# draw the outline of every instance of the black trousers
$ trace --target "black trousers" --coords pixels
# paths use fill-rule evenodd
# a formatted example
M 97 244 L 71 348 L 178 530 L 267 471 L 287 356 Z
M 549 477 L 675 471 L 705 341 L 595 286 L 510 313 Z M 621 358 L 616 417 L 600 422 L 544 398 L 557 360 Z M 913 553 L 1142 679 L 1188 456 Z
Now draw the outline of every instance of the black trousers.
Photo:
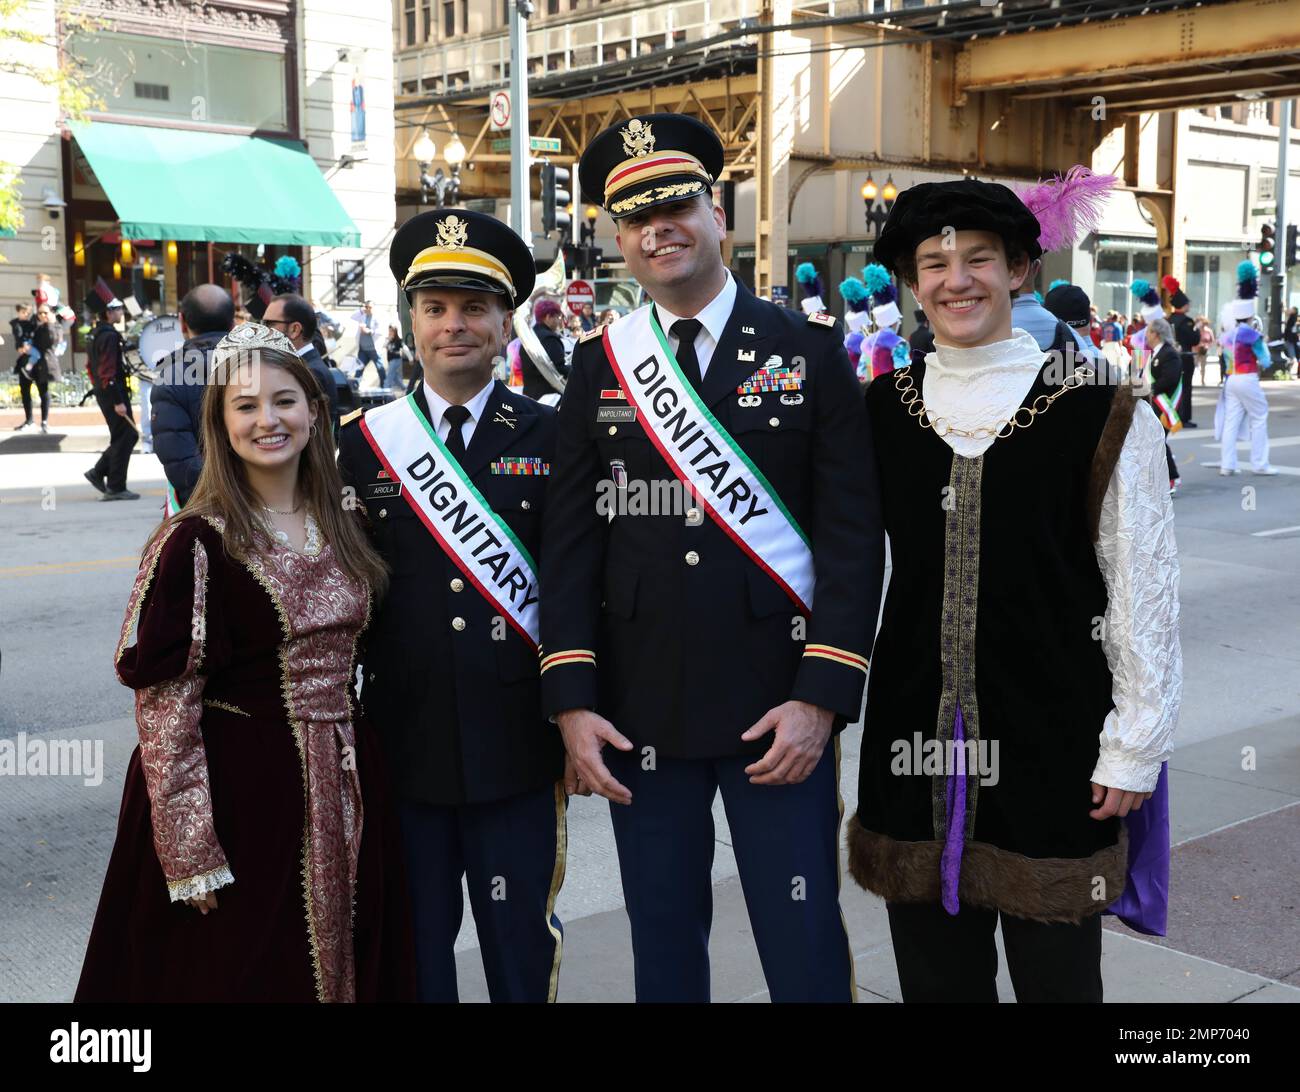
M 131 414 L 131 407 L 124 394 L 116 389 L 106 391 L 95 389 L 95 398 L 108 425 L 111 442 L 92 469 L 96 477 L 106 477 L 106 487 L 109 492 L 120 492 L 126 488 L 127 471 L 129 460 L 138 435 Z M 121 417 L 113 407 L 124 402 L 127 407 L 127 417 Z
M 1193 417 L 1192 391 L 1196 370 L 1196 361 L 1194 353 L 1190 352 L 1180 352 L 1183 376 L 1181 396 L 1177 408 L 1179 416 L 1185 425 L 1192 423 Z
M 1047 924 L 961 904 L 958 915 L 950 917 L 939 903 L 889 903 L 887 907 L 895 956 L 904 1002 L 929 1002 L 996 1003 L 997 954 L 994 933 L 1000 915 L 1007 961 L 1018 1003 L 1102 1002 L 1100 914 L 1093 914 L 1080 925 Z
M 34 369 L 34 376 L 30 379 L 21 368 L 18 373 L 21 396 L 27 422 L 31 423 L 33 419 L 33 401 L 31 391 L 33 383 L 36 387 L 40 398 L 41 418 L 43 423 L 47 421 L 49 416 L 50 402 L 48 387 L 48 374 L 43 365 Z

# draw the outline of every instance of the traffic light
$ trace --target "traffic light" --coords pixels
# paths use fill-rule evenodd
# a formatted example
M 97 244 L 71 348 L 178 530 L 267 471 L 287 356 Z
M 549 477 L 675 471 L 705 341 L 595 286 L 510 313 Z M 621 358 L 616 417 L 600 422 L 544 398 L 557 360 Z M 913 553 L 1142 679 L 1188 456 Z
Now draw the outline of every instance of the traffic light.
M 567 237 L 570 231 L 572 220 L 568 207 L 573 202 L 570 188 L 571 170 L 566 167 L 561 167 L 546 161 L 542 166 L 541 177 L 542 224 L 544 235 L 558 229 L 563 237 Z
M 1261 271 L 1266 272 L 1271 271 L 1274 267 L 1276 255 L 1275 250 L 1275 228 L 1272 222 L 1267 222 L 1262 225 L 1258 248 L 1258 258 Z
M 1289 268 L 1297 264 L 1300 258 L 1297 252 L 1298 235 L 1300 235 L 1300 226 L 1291 223 L 1287 228 L 1286 234 L 1285 267 Z

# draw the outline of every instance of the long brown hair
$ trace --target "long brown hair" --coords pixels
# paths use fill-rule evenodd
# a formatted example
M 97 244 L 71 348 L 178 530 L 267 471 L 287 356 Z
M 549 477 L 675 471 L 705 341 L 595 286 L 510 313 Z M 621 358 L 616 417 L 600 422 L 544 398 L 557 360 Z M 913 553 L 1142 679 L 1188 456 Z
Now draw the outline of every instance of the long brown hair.
M 223 519 L 226 553 L 241 561 L 250 549 L 267 542 L 267 536 L 255 514 L 263 505 L 248 482 L 244 464 L 231 447 L 224 417 L 226 391 L 239 374 L 240 366 L 253 359 L 286 370 L 317 410 L 316 425 L 299 459 L 297 493 L 306 502 L 341 567 L 355 579 L 369 586 L 377 597 L 386 592 L 389 576 L 386 564 L 372 546 L 345 492 L 336 463 L 330 428 L 330 407 L 314 376 L 299 356 L 265 346 L 227 358 L 213 367 L 203 396 L 201 414 L 203 464 L 199 479 L 184 509 L 164 520 L 151 536 L 145 552 L 173 525 L 183 518 L 213 516 Z

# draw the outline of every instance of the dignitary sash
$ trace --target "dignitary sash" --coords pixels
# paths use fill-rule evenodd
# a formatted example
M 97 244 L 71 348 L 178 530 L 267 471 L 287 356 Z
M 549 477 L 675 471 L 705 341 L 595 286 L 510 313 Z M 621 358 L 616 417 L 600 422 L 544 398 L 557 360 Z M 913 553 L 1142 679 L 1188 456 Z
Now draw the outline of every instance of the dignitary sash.
M 503 617 L 536 648 L 539 642 L 536 564 L 524 546 L 473 485 L 417 405 L 414 392 L 367 413 L 359 422 L 363 435 L 422 523 L 461 572 Z
M 811 614 L 815 581 L 813 557 L 808 539 L 765 477 L 713 415 L 684 376 L 649 305 L 627 315 L 604 330 L 606 352 L 628 400 L 651 439 L 678 479 L 690 488 L 712 518 L 760 568 L 770 575 L 805 615 Z

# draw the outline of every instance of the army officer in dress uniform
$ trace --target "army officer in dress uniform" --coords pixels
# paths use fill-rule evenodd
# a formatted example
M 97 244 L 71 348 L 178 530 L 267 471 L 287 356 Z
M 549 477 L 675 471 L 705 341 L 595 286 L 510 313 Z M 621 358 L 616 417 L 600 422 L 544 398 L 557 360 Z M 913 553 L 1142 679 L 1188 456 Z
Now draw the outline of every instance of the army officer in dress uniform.
M 344 420 L 340 435 L 339 468 L 367 511 L 377 545 L 392 569 L 392 587 L 372 622 L 364 663 L 363 703 L 382 734 L 399 798 L 415 917 L 420 998 L 428 1002 L 457 1000 L 453 946 L 462 920 L 462 875 L 466 878 L 492 1001 L 554 1001 L 563 934 L 553 906 L 564 874 L 566 799 L 563 790 L 563 752 L 557 731 L 540 716 L 537 620 L 537 564 L 544 496 L 555 443 L 555 411 L 494 382 L 493 366 L 511 335 L 511 311 L 533 289 L 534 259 L 517 235 L 491 216 L 458 210 L 421 213 L 397 230 L 389 264 L 407 295 L 423 378 L 410 395 Z
M 542 682 L 544 711 L 556 718 L 577 776 L 610 801 L 634 951 L 637 998 L 646 1001 L 708 1000 L 714 796 L 721 789 L 754 935 L 772 1000 L 849 1001 L 854 997 L 851 955 L 838 904 L 838 731 L 858 717 L 882 585 L 883 547 L 874 463 L 857 383 L 833 317 L 798 314 L 755 299 L 722 265 L 725 219 L 710 197 L 724 154 L 714 132 L 686 115 L 659 114 L 628 119 L 599 135 L 580 160 L 580 184 L 615 218 L 619 251 L 654 303 L 581 340 L 559 412 L 559 435 L 543 524 Z

